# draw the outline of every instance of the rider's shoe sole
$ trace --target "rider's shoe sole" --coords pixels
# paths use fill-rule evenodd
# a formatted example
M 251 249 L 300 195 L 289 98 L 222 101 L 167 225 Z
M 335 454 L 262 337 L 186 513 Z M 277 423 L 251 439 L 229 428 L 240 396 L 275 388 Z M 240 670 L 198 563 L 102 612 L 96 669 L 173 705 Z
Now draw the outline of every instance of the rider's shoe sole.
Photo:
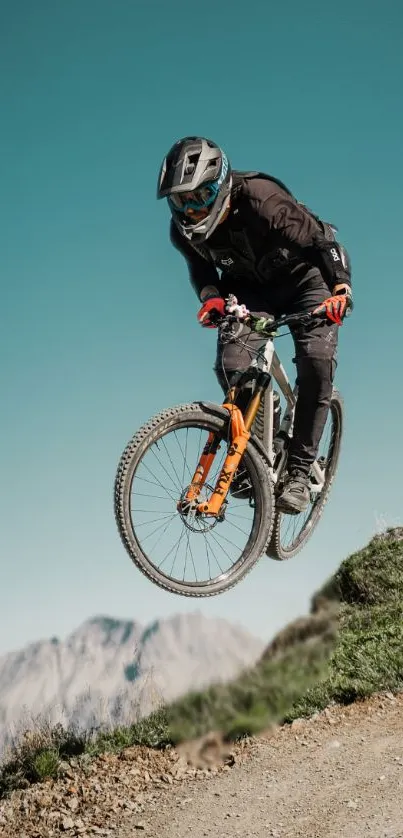
M 288 503 L 287 500 L 279 498 L 276 503 L 276 510 L 286 514 L 297 515 L 301 513 L 306 511 L 309 505 L 309 501 L 303 503 L 298 506 L 296 504 Z

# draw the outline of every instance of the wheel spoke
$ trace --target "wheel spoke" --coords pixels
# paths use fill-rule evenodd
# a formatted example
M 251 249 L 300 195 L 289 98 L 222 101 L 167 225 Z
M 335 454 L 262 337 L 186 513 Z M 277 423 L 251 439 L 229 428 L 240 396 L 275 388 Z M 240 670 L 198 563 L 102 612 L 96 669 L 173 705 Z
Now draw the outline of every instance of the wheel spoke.
M 214 540 L 220 539 L 228 544 L 229 544 L 234 547 L 238 550 L 240 549 L 238 544 L 237 544 L 233 541 L 227 537 L 221 532 L 217 529 L 214 534 Z M 234 525 L 231 525 L 231 532 L 232 530 L 232 526 Z M 223 546 L 222 549 L 224 550 Z
M 158 567 L 161 568 L 162 566 L 172 553 L 175 549 L 175 547 L 177 551 L 180 542 L 184 535 L 184 530 L 182 530 L 182 532 L 180 536 L 179 537 L 177 542 L 173 544 L 159 564 Z
M 132 512 L 139 512 L 146 513 L 150 513 L 150 511 L 151 510 L 134 508 L 133 510 L 132 508 Z M 161 515 L 159 516 L 164 515 L 166 516 L 167 512 L 167 510 L 159 512 L 159 511 L 154 510 L 153 509 L 152 514 Z M 171 516 L 173 514 L 172 511 L 170 512 Z
M 162 483 L 158 479 L 154 474 L 149 466 L 143 463 L 142 465 L 154 478 L 157 482 L 153 483 L 152 481 L 144 480 L 146 479 L 136 475 L 135 480 L 142 480 L 165 490 L 166 492 L 172 500 L 175 500 L 175 495 L 171 493 L 169 489 Z M 175 487 L 175 492 L 177 491 Z
M 210 549 L 213 556 L 220 570 L 221 574 L 225 573 L 224 572 L 216 555 L 213 548 L 212 544 L 211 543 L 209 548 L 207 544 L 206 543 L 206 548 L 207 550 Z M 209 566 L 210 568 L 210 563 Z
M 136 490 L 136 494 L 135 492 L 137 498 L 142 497 L 140 498 L 146 497 L 156 499 L 160 499 L 168 502 L 168 498 L 163 496 L 157 495 L 153 495 L 145 493 L 141 493 Z
M 157 527 L 150 533 L 145 536 L 144 537 L 143 541 L 147 540 L 149 538 L 159 529 L 163 527 L 164 525 L 164 520 L 162 523 L 160 520 L 158 527 Z M 151 523 L 155 523 L 155 521 L 152 521 L 148 522 L 143 522 L 139 524 L 136 525 L 137 530 L 140 527 L 148 525 Z M 170 516 L 165 516 L 165 520 L 168 517 L 172 519 L 172 518 L 171 514 Z
M 231 563 L 233 563 L 233 560 L 230 555 L 222 544 L 221 545 L 217 538 L 213 533 L 212 537 L 214 541 L 217 545 L 227 557 L 228 558 L 230 559 Z M 227 541 L 227 538 L 223 540 Z M 234 543 L 230 542 L 228 542 L 232 544 Z M 232 546 L 236 546 L 238 545 L 234 545 Z M 237 549 L 239 549 L 238 546 Z
M 172 577 L 173 573 L 173 570 L 176 560 L 179 550 L 180 544 L 182 540 L 185 536 L 185 529 L 183 529 L 181 533 L 180 537 L 177 543 L 176 550 L 173 562 L 172 564 L 170 576 Z
M 182 448 L 178 439 L 177 432 L 174 432 L 174 436 L 178 446 L 183 458 L 183 468 L 181 484 L 183 488 L 185 479 L 185 472 L 187 471 L 191 482 L 193 478 L 193 475 L 187 462 L 186 455 L 187 451 L 188 433 L 188 427 L 186 431 L 185 452 Z
M 243 533 L 244 535 L 248 537 L 249 534 L 243 530 L 243 529 L 233 522 L 232 523 L 232 527 Z
M 249 521 L 250 521 L 250 517 L 245 517 L 247 516 L 240 515 L 234 512 L 230 511 L 227 510 L 226 517 L 229 518 L 236 518 L 240 520 Z
M 172 523 L 174 518 L 170 518 L 172 519 L 167 523 L 162 531 L 159 535 L 156 541 L 151 549 L 152 553 L 155 550 L 163 535 L 165 535 L 168 529 Z
M 183 488 L 183 480 L 180 479 L 176 469 L 175 465 L 171 456 L 167 450 L 166 445 L 164 438 L 163 437 L 161 441 L 167 454 L 168 458 L 178 482 L 178 485 L 180 492 Z M 174 437 L 176 437 L 176 432 L 174 432 Z
M 157 455 L 154 449 L 153 445 L 150 450 L 150 453 L 152 453 L 164 472 L 167 476 L 173 486 L 175 491 L 179 491 L 179 494 L 181 491 L 180 483 L 177 484 L 179 485 L 175 485 L 175 482 L 170 474 Z
M 190 541 L 189 533 L 186 531 L 186 536 L 189 550 L 191 558 L 195 576 L 195 580 L 197 580 L 197 574 L 196 567 L 195 567 L 193 554 L 191 546 Z M 185 572 L 185 567 L 184 570 Z

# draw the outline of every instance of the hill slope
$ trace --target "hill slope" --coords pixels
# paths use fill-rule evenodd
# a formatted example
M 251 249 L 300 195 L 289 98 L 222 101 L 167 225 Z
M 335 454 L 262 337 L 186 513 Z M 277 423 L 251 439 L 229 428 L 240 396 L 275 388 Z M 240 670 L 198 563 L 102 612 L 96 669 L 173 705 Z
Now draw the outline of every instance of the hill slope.
M 200 735 L 210 730 L 220 729 L 228 738 L 239 732 L 255 733 L 271 723 L 307 715 L 325 707 L 332 701 L 346 703 L 381 690 L 397 690 L 403 688 L 403 528 L 396 528 L 372 539 L 367 546 L 344 561 L 337 572 L 312 599 L 311 615 L 291 624 L 273 640 L 251 672 L 242 675 L 232 683 L 211 688 L 202 694 L 189 695 L 172 706 L 169 711 L 170 727 L 175 741 Z

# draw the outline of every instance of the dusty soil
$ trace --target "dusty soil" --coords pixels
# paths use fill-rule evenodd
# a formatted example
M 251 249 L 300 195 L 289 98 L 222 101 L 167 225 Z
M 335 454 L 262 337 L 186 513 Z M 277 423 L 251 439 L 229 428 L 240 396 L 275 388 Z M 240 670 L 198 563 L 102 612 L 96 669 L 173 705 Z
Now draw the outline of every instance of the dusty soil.
M 148 812 L 144 818 L 144 834 L 161 838 L 201 838 L 205 836 L 255 838 L 298 838 L 403 838 L 403 696 L 394 697 L 389 695 L 345 708 L 331 708 L 312 721 L 297 721 L 255 741 L 251 748 L 249 758 L 213 779 L 182 787 L 181 793 L 164 795 L 155 814 Z M 118 838 L 129 838 L 130 832 L 121 831 Z
M 106 838 L 130 838 L 137 835 L 162 838 L 235 838 L 298 838 L 403 838 L 403 694 L 394 697 L 389 694 L 343 708 L 332 707 L 312 719 L 279 728 L 225 752 L 214 736 L 207 747 L 160 753 L 143 748 L 132 748 L 118 756 L 104 756 L 85 767 L 73 765 L 65 778 L 13 793 L 10 799 L 0 801 L 0 836 L 7 838 L 52 838 L 59 835 L 88 838 L 97 835 Z M 216 764 L 218 752 L 222 757 L 220 766 Z

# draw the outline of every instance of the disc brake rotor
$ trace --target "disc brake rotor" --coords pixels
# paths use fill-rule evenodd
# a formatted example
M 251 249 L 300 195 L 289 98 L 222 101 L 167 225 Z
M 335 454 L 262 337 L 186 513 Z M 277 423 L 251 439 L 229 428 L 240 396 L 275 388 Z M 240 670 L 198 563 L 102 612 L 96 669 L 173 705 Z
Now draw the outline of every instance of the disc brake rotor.
M 198 511 L 198 505 L 208 500 L 215 488 L 206 482 L 200 490 L 196 498 L 191 501 L 186 500 L 186 496 L 194 484 L 191 484 L 182 491 L 178 505 L 178 511 L 183 522 L 186 527 L 193 532 L 198 533 L 204 533 L 210 531 L 219 523 L 223 521 L 225 517 L 225 509 L 228 503 L 227 499 L 223 502 L 219 516 L 206 515 Z

